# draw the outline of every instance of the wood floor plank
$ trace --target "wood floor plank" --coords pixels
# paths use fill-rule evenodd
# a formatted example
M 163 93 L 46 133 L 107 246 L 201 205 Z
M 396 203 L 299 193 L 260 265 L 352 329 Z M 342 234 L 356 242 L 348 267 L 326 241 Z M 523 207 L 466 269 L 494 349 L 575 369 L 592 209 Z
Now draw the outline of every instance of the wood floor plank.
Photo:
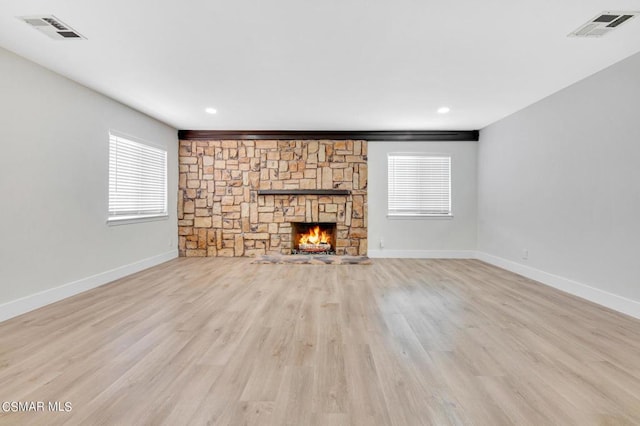
M 71 412 L 0 412 L 0 425 L 114 425 L 203 425 L 443 425 L 640 424 L 640 325 L 639 321 L 476 260 L 376 259 L 372 265 L 253 265 L 248 258 L 180 258 L 0 324 L 0 401 L 70 401 Z

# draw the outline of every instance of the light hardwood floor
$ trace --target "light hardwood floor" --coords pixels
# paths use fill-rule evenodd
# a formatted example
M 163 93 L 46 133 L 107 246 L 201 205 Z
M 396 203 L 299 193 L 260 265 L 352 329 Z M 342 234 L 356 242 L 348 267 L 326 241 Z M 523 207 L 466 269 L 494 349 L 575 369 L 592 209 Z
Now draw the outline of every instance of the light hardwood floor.
M 475 260 L 402 260 L 376 259 L 372 266 L 252 265 L 249 259 L 179 259 L 0 324 L 0 401 L 70 401 L 72 412 L 1 413 L 0 424 L 127 424 L 386 425 L 471 424 L 486 425 L 541 425 L 640 424 L 640 322 Z

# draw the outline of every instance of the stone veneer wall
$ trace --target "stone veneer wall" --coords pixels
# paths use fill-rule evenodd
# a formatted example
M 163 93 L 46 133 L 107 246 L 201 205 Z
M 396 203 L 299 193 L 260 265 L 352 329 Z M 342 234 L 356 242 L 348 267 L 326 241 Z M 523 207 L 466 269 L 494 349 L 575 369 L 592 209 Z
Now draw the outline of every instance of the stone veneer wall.
M 179 190 L 178 199 L 179 251 L 181 256 L 249 256 L 272 253 L 291 254 L 291 222 L 335 222 L 337 226 L 336 254 L 367 255 L 367 141 L 341 141 L 221 140 L 201 141 L 181 140 L 179 151 Z M 257 195 L 257 189 L 351 189 L 351 195 L 335 196 L 301 195 Z

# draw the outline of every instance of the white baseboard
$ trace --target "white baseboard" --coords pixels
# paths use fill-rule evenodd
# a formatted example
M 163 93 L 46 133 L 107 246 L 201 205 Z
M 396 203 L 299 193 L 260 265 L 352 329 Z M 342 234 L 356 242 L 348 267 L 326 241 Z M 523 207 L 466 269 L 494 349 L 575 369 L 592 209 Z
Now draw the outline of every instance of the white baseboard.
M 0 321 L 6 320 L 47 305 L 83 292 L 100 286 L 115 280 L 157 265 L 178 257 L 178 250 L 171 250 L 171 251 L 132 263 L 69 283 L 9 302 L 0 305 Z
M 598 289 L 576 281 L 539 270 L 535 268 L 482 252 L 476 252 L 477 259 L 501 268 L 518 274 L 541 283 L 595 303 L 636 318 L 640 319 L 640 302 Z
M 433 258 L 450 259 L 471 259 L 475 258 L 475 251 L 469 250 L 368 250 L 368 257 L 373 258 L 419 258 L 429 259 Z

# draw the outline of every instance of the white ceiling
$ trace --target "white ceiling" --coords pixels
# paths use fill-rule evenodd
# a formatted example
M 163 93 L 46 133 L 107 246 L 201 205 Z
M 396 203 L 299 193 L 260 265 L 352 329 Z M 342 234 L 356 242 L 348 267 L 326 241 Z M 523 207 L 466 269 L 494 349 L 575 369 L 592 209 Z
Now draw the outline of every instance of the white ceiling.
M 640 51 L 640 18 L 635 18 L 601 39 L 570 38 L 566 35 L 603 10 L 640 10 L 639 0 L 488 1 L 370 0 L 229 0 L 122 0 L 94 1 L 48 0 L 1 0 L 0 5 L 0 46 L 16 53 L 180 129 L 327 130 L 465 130 L 481 128 L 610 65 Z M 87 37 L 86 41 L 57 41 L 49 39 L 15 17 L 51 13 Z M 436 114 L 437 107 L 445 105 L 452 109 L 448 115 Z M 218 109 L 216 116 L 204 112 L 206 106 Z

